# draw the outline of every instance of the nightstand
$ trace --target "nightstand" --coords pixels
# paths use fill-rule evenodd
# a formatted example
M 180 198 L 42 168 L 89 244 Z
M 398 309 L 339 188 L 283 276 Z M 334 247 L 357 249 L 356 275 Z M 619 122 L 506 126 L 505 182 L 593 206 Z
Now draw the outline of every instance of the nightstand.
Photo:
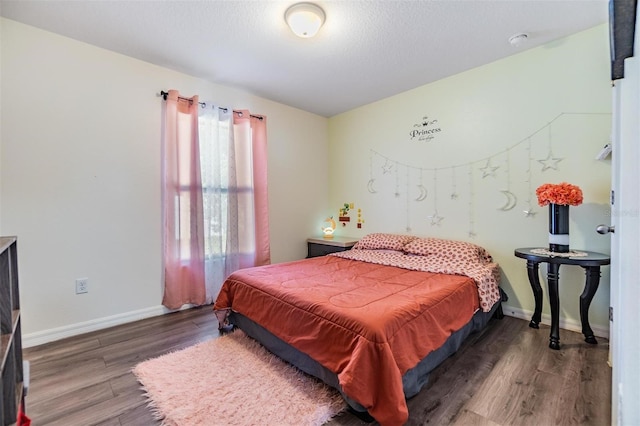
M 358 240 L 357 238 L 347 237 L 335 236 L 331 239 L 326 239 L 321 237 L 317 238 L 307 238 L 308 252 L 307 258 L 322 256 L 332 253 L 350 250 Z

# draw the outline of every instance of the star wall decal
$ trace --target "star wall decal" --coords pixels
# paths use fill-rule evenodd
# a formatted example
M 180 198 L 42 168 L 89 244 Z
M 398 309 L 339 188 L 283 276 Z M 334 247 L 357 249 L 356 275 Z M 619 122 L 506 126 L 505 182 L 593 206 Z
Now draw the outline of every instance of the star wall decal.
M 433 211 L 435 212 L 427 218 L 430 219 L 430 224 L 433 226 L 441 226 L 441 221 L 445 218 L 441 216 L 439 216 L 437 211 Z
M 499 166 L 492 166 L 490 162 L 492 160 L 488 159 L 486 165 L 478 170 L 482 170 L 482 177 L 483 179 L 489 176 L 491 176 L 495 177 L 495 173 L 498 168 L 499 170 Z
M 459 196 L 457 193 L 453 192 L 452 194 L 451 192 L 450 199 L 453 200 L 457 200 Z
M 550 150 L 546 158 L 544 159 L 536 160 L 543 166 L 541 171 L 545 171 L 549 169 L 558 170 L 558 163 L 564 159 L 560 157 L 553 157 L 553 155 L 551 151 Z
M 538 213 L 534 211 L 533 210 L 531 206 L 530 205 L 528 209 L 523 211 L 523 212 L 525 215 L 525 217 L 536 217 L 534 216 Z
M 471 238 L 475 238 L 477 234 L 471 230 L 468 233 L 468 237 Z
M 393 165 L 386 162 L 382 167 L 383 174 L 389 174 L 391 171 L 393 167 Z

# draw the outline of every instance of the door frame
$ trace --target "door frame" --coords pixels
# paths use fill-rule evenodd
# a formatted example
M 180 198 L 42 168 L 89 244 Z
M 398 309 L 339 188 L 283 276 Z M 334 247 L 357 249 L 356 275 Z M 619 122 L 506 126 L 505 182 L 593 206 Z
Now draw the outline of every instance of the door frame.
M 640 323 L 640 233 L 640 162 L 640 60 L 636 57 L 625 59 L 624 72 L 626 77 L 615 81 L 613 92 L 612 146 L 612 173 L 611 224 L 616 229 L 611 238 L 611 279 L 610 296 L 612 311 L 610 326 L 610 342 L 612 373 L 612 402 L 611 409 L 612 425 L 623 425 L 640 424 L 640 357 L 640 342 L 638 327 Z M 639 39 L 636 35 L 636 47 Z

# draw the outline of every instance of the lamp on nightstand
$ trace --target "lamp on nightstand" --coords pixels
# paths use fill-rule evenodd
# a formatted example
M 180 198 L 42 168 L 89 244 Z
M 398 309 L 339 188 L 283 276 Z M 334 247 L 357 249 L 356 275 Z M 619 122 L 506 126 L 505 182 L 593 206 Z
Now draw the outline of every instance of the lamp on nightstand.
M 331 239 L 333 238 L 333 234 L 336 228 L 336 223 L 333 218 L 332 216 L 331 216 L 326 219 L 325 220 L 324 224 L 329 224 L 329 226 L 324 226 L 321 228 L 323 233 L 323 238 L 327 239 Z

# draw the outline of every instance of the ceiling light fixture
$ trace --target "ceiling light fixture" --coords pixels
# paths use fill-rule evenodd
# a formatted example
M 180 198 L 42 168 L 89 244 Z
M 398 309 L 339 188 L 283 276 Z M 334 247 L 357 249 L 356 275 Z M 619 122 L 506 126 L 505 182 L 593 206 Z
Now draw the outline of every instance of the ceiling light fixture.
M 289 7 L 285 13 L 285 20 L 291 29 L 293 33 L 302 38 L 309 38 L 315 36 L 325 21 L 325 14 L 322 8 L 312 3 L 298 3 Z
M 514 35 L 509 38 L 509 43 L 514 47 L 518 47 L 527 41 L 528 35 L 524 33 L 520 33 Z

